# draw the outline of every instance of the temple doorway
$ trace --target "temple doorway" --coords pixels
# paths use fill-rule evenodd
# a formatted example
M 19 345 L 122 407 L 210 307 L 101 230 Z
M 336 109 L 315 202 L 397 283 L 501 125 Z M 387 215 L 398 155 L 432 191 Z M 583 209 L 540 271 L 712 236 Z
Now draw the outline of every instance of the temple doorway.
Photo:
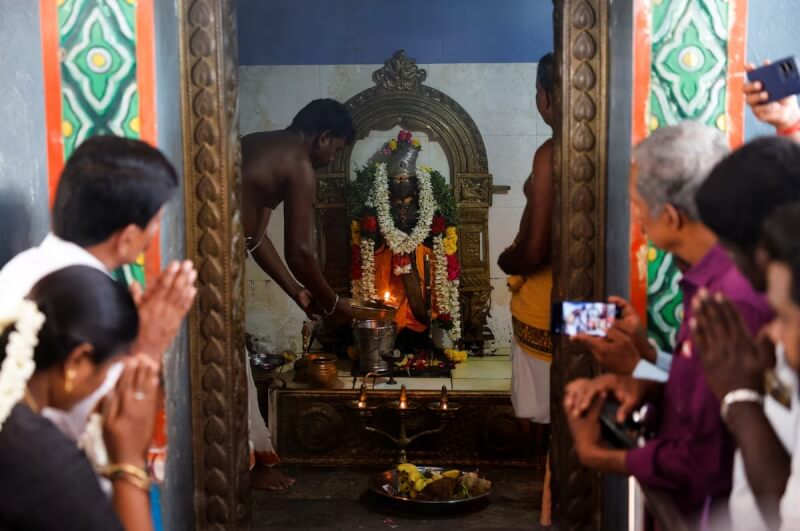
M 514 2 L 494 10 L 475 2 L 455 10 L 437 6 L 400 32 L 392 32 L 394 5 L 350 2 L 345 9 L 321 7 L 312 18 L 327 21 L 320 39 L 330 45 L 322 47 L 296 37 L 310 18 L 284 2 L 243 3 L 238 6 L 240 134 L 287 128 L 297 112 L 312 100 L 329 97 L 346 104 L 355 124 L 356 138 L 328 167 L 318 170 L 315 239 L 325 278 L 337 293 L 365 304 L 353 326 L 332 327 L 312 321 L 251 258 L 246 261 L 246 326 L 252 367 L 275 450 L 298 483 L 283 494 L 252 493 L 260 508 L 301 496 L 311 508 L 317 495 L 346 501 L 361 497 L 371 475 L 393 468 L 401 451 L 408 462 L 425 466 L 487 471 L 527 506 L 514 526 L 524 527 L 538 523 L 549 438 L 549 426 L 516 417 L 511 398 L 511 347 L 513 331 L 508 277 L 497 265 L 499 254 L 512 244 L 526 203 L 523 188 L 531 172 L 534 153 L 553 133 L 536 108 L 538 60 L 553 51 L 553 11 L 550 2 Z M 314 466 L 346 466 L 349 494 L 330 480 L 319 481 Z M 266 233 L 281 254 L 284 246 L 284 211 L 277 207 Z M 416 413 L 397 416 L 391 405 L 403 399 L 418 406 Z M 356 392 L 362 394 L 370 415 L 351 407 Z M 378 315 L 368 302 L 385 303 L 393 315 Z M 409 438 L 428 432 L 407 445 L 398 440 L 401 422 Z M 453 407 L 446 414 L 431 407 L 445 398 Z M 369 20 L 369 26 L 353 35 L 351 24 Z M 384 192 L 388 200 L 384 206 L 372 199 Z M 426 215 L 424 234 L 412 241 Z M 373 514 L 390 509 L 372 504 Z

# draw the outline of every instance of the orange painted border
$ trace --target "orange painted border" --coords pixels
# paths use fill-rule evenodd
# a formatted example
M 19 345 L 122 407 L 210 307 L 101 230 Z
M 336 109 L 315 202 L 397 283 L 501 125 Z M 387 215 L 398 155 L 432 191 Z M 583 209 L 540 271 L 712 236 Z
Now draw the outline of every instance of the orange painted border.
M 651 32 L 651 5 L 649 0 L 635 0 L 634 9 L 633 75 L 632 120 L 632 144 L 636 145 L 647 137 L 649 133 L 648 121 L 651 81 L 651 51 L 652 47 Z M 645 324 L 647 317 L 647 290 L 648 286 L 646 252 L 647 254 L 647 240 L 635 219 L 635 213 L 631 204 L 630 253 L 630 300 Z M 645 260 L 640 260 L 644 254 Z
M 54 0 L 40 0 L 40 22 L 42 45 L 45 111 L 46 145 L 48 164 L 48 176 L 49 202 L 51 206 L 54 198 L 59 176 L 64 164 L 64 148 L 62 124 L 62 99 L 60 69 L 60 43 L 57 5 Z
M 744 123 L 745 101 L 743 90 L 745 79 L 747 24 L 747 0 L 730 0 L 730 14 L 729 18 L 730 24 L 728 46 L 727 114 L 728 124 L 728 136 L 731 147 L 735 149 L 744 142 Z
M 157 145 L 157 117 L 155 93 L 155 48 L 154 25 L 153 0 L 138 0 L 136 16 L 136 34 L 137 86 L 139 98 L 139 115 L 140 135 L 141 139 L 153 145 Z M 161 269 L 160 242 L 160 231 L 155 237 L 153 243 L 148 250 L 145 257 L 145 277 L 148 281 L 157 277 Z

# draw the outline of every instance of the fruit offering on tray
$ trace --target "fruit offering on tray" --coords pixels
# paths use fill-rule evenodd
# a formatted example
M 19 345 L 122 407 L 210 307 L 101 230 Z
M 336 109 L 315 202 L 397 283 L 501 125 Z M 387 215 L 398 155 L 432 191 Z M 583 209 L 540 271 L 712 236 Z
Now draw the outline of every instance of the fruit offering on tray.
M 422 501 L 445 501 L 465 499 L 482 495 L 488 493 L 491 489 L 491 481 L 479 477 L 476 472 L 465 472 L 455 469 L 444 471 L 440 469 L 428 469 L 405 463 L 397 466 L 398 492 L 399 496 Z

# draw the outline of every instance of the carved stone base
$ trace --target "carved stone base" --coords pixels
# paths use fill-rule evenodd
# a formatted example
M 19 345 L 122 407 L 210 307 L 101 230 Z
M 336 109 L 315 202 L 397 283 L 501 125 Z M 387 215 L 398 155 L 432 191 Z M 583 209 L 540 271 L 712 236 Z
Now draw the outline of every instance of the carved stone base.
M 382 437 L 363 430 L 347 403 L 357 398 L 357 392 L 348 390 L 318 391 L 272 389 L 270 393 L 270 428 L 282 461 L 289 464 L 334 465 L 388 465 L 394 462 L 397 450 Z M 444 433 L 421 438 L 412 444 L 408 452 L 408 461 L 427 465 L 496 466 L 513 465 L 543 470 L 546 443 L 536 426 L 514 417 L 509 393 L 461 392 L 452 391 L 448 394 L 450 401 L 462 405 L 457 416 L 449 421 Z M 427 412 L 420 412 L 419 416 L 407 421 L 409 435 L 439 426 L 438 418 Z M 391 412 L 379 409 L 372 424 L 396 436 L 399 423 Z M 398 391 L 369 391 L 369 404 L 380 404 L 397 399 Z M 425 404 L 438 400 L 440 392 L 424 391 L 409 391 L 409 400 Z

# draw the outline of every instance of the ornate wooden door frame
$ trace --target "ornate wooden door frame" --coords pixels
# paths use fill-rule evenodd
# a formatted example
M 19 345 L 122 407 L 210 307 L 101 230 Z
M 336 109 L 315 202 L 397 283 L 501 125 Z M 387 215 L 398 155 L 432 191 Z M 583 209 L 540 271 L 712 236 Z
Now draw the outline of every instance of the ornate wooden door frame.
M 247 403 L 244 363 L 244 252 L 239 205 L 240 159 L 238 135 L 236 10 L 234 0 L 179 0 L 183 117 L 187 256 L 199 267 L 199 300 L 190 316 L 191 405 L 192 409 L 195 529 L 247 529 L 249 513 Z M 556 64 L 564 65 L 556 75 L 556 107 L 562 119 L 555 129 L 556 208 L 554 245 L 555 299 L 592 299 L 604 296 L 604 270 L 608 48 L 608 0 L 554 0 L 554 11 Z M 577 461 L 561 407 L 564 385 L 574 378 L 594 374 L 595 368 L 589 355 L 566 342 L 557 343 L 552 369 L 553 489 L 556 517 L 573 529 L 599 528 L 600 476 L 584 471 Z
M 555 65 L 562 65 L 556 72 L 556 116 L 562 120 L 554 129 L 556 201 L 553 244 L 554 278 L 553 300 L 600 300 L 605 297 L 605 233 L 607 124 L 608 36 L 609 0 L 554 0 Z M 556 342 L 551 374 L 551 413 L 552 431 L 551 460 L 554 515 L 569 529 L 599 529 L 601 525 L 601 483 L 599 474 L 588 471 L 580 466 L 562 407 L 564 386 L 571 380 L 594 375 L 597 370 L 590 353 L 563 338 Z
M 186 235 L 187 257 L 195 262 L 198 272 L 198 297 L 189 319 L 194 493 L 194 528 L 200 530 L 246 529 L 249 523 L 248 444 L 248 408 L 244 345 L 244 244 L 240 218 L 240 148 L 238 128 L 238 105 L 236 9 L 234 0 L 179 0 L 184 160 Z

